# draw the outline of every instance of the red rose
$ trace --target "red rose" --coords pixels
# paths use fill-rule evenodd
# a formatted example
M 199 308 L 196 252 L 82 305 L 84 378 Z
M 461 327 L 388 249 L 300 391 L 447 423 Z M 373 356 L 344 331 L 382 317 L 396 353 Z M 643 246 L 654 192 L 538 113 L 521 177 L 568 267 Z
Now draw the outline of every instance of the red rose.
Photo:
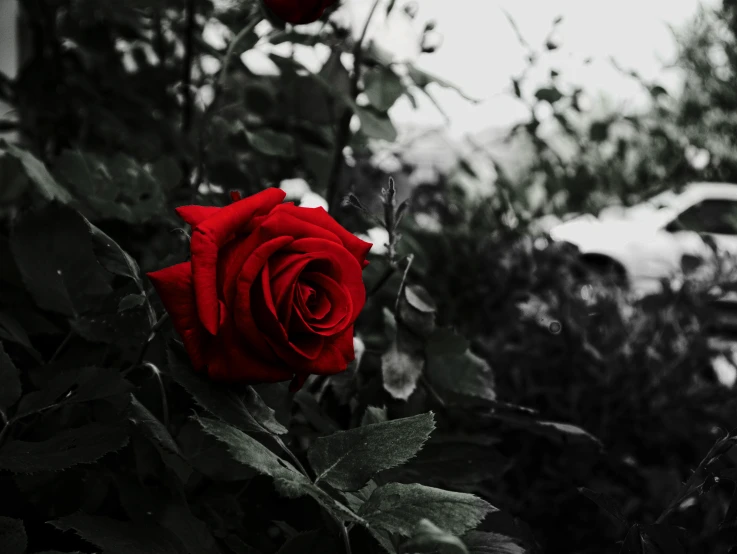
M 325 10 L 337 2 L 337 0 L 262 0 L 265 7 L 274 15 L 280 19 L 294 25 L 312 23 L 320 18 Z
M 299 388 L 310 374 L 332 374 L 343 371 L 354 358 L 353 325 L 365 302 L 366 296 L 361 274 L 371 245 L 349 233 L 321 208 L 303 208 L 283 202 L 285 191 L 273 188 L 235 202 L 226 207 L 183 206 L 177 209 L 178 215 L 192 227 L 191 260 L 148 274 L 184 344 L 196 371 L 205 371 L 214 379 L 223 381 L 272 382 L 294 379 L 293 386 Z

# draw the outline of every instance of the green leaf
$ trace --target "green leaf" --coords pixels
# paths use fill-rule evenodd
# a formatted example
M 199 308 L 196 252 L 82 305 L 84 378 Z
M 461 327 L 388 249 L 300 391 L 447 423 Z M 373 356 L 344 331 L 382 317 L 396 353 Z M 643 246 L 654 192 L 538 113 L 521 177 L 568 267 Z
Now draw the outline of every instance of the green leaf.
M 145 304 L 146 298 L 141 294 L 129 294 L 122 298 L 118 306 L 118 311 L 120 312 L 143 306 Z
M 45 471 L 58 471 L 80 464 L 93 463 L 106 454 L 122 449 L 128 442 L 128 434 L 124 428 L 104 425 L 97 423 L 91 423 L 81 427 L 62 430 L 50 439 L 37 442 L 29 442 L 17 440 L 10 441 L 0 448 L 0 468 L 18 473 L 31 473 Z
M 336 542 L 334 538 L 328 535 L 324 531 L 318 530 L 314 530 L 303 533 L 300 533 L 291 538 L 278 550 L 277 554 L 323 554 L 331 552 L 338 552 L 340 547 Z
M 658 554 L 686 554 L 686 550 L 678 539 L 678 529 L 667 525 L 659 524 L 647 525 L 642 528 L 644 533 L 660 551 Z
M 463 540 L 467 547 L 469 554 L 525 554 L 526 550 L 520 546 L 514 539 L 501 534 L 486 532 L 471 531 L 464 536 Z
M 398 133 L 394 125 L 388 115 L 384 114 L 378 113 L 368 108 L 355 105 L 354 109 L 360 120 L 360 128 L 363 133 L 370 138 L 387 141 L 388 142 L 393 142 L 398 138 Z
M 56 182 L 43 163 L 30 153 L 11 144 L 7 143 L 1 143 L 0 147 L 19 160 L 22 164 L 26 173 L 39 192 L 46 200 L 67 203 L 72 200 L 71 194 L 64 188 Z
M 131 401 L 128 407 L 128 418 L 135 427 L 156 447 L 165 463 L 175 472 L 182 482 L 186 482 L 191 474 L 191 468 L 184 462 L 183 455 L 175 441 L 163 423 L 156 418 L 144 405 L 139 402 L 135 396 L 131 394 Z
M 308 451 L 308 458 L 316 474 L 315 484 L 324 481 L 341 491 L 355 491 L 360 489 L 378 472 L 401 465 L 411 458 L 420 450 L 434 428 L 434 418 L 432 412 L 412 417 L 368 425 L 345 431 L 340 431 L 328 436 L 318 438 Z
M 131 388 L 131 384 L 121 377 L 119 370 L 110 368 L 85 367 L 63 371 L 43 369 L 42 377 L 47 380 L 44 387 L 40 391 L 36 391 L 26 394 L 21 400 L 17 409 L 16 418 L 39 412 L 56 405 L 73 404 L 107 398 L 117 395 L 127 393 Z M 46 376 L 48 371 L 54 371 L 51 375 Z
M 166 197 L 160 184 L 149 169 L 142 166 L 134 159 L 122 153 L 109 157 L 87 152 L 67 150 L 60 155 L 55 164 L 55 172 L 85 206 L 98 218 L 119 220 L 132 224 L 145 223 L 160 216 L 164 211 Z
M 414 553 L 447 554 L 470 554 L 462 541 L 454 535 L 442 530 L 427 519 L 421 519 L 411 538 L 405 545 L 405 549 Z
M 427 377 L 430 382 L 437 387 L 458 394 L 477 397 L 492 401 L 496 399 L 494 374 L 490 366 L 483 360 L 470 351 L 468 342 L 462 337 L 448 329 L 437 329 L 429 338 L 426 345 Z
M 315 485 L 304 475 L 298 471 L 288 462 L 245 433 L 230 425 L 219 421 L 207 419 L 197 419 L 204 430 L 218 440 L 224 443 L 235 460 L 273 479 L 277 492 L 288 498 L 296 498 L 304 496 L 310 496 L 336 516 L 344 520 L 362 521 L 362 519 L 331 497 L 324 491 Z
M 536 98 L 541 101 L 546 101 L 553 104 L 563 98 L 563 94 L 555 87 L 545 87 L 539 89 L 535 94 Z
M 260 129 L 255 131 L 244 131 L 249 142 L 254 149 L 269 156 L 288 158 L 293 158 L 295 155 L 295 146 L 293 137 L 286 133 L 282 133 L 267 129 Z
M 389 67 L 378 66 L 366 72 L 364 79 L 365 87 L 364 91 L 372 105 L 381 112 L 387 112 L 403 94 L 405 89 L 400 77 Z
M 0 341 L 0 411 L 5 412 L 17 402 L 21 395 L 21 389 L 20 374 L 11 359 L 5 351 L 2 343 Z
M 623 531 L 629 528 L 629 524 L 626 518 L 623 514 L 618 504 L 610 497 L 608 495 L 591 490 L 584 487 L 579 487 L 579 492 L 594 502 L 612 518 Z
M 363 416 L 361 421 L 361 425 L 364 426 L 380 423 L 386 422 L 388 418 L 386 408 L 384 407 L 380 407 L 368 406 Z
M 245 388 L 243 394 L 239 394 L 230 386 L 225 386 L 213 382 L 194 372 L 187 360 L 186 355 L 180 345 L 173 343 L 168 350 L 169 369 L 171 377 L 188 392 L 192 395 L 197 403 L 212 414 L 244 431 L 257 432 L 273 434 L 284 434 L 288 431 L 282 424 L 277 421 L 274 410 L 267 406 L 253 388 L 249 386 Z
M 11 250 L 27 289 L 40 308 L 72 316 L 82 313 L 94 307 L 101 299 L 112 291 L 109 284 L 110 276 L 100 265 L 95 256 L 85 220 L 73 209 L 57 204 L 51 204 L 41 209 L 26 215 L 16 227 L 10 241 Z
M 182 505 L 167 503 L 160 518 L 161 525 L 167 529 L 181 541 L 187 548 L 188 554 L 210 554 L 215 552 L 219 552 L 216 545 L 216 540 L 212 535 L 207 525 L 201 520 L 195 517 L 186 505 Z
M 378 527 L 387 531 L 409 537 L 422 519 L 430 519 L 452 534 L 459 535 L 477 526 L 489 512 L 498 511 L 482 499 L 469 494 L 452 492 L 416 484 L 389 483 L 376 489 L 368 500 L 361 508 L 359 515 L 365 519 L 369 525 Z
M 155 525 L 139 522 L 124 522 L 105 517 L 88 515 L 81 513 L 76 513 L 51 522 L 57 528 L 63 531 L 73 530 L 81 537 L 92 544 L 104 550 L 105 554 L 185 554 L 186 551 L 176 538 L 167 531 Z
M 4 554 L 25 554 L 27 546 L 27 537 L 22 520 L 0 516 L 0 551 Z
M 127 277 L 133 280 L 138 284 L 140 289 L 142 289 L 142 281 L 139 267 L 135 260 L 120 247 L 116 242 L 97 227 L 85 219 L 87 225 L 93 241 L 93 248 L 98 260 L 102 266 L 113 274 Z

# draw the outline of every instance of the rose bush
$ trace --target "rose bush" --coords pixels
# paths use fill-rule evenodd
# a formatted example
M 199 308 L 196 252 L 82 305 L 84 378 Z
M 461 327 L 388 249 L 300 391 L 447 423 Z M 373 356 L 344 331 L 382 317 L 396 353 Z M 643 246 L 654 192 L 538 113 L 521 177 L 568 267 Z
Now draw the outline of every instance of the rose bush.
M 148 274 L 173 322 L 196 371 L 206 371 L 213 379 L 225 381 L 274 382 L 293 379 L 293 388 L 299 388 L 310 374 L 333 374 L 343 371 L 354 358 L 353 325 L 365 303 L 366 293 L 361 274 L 371 245 L 348 232 L 321 208 L 305 208 L 282 202 L 286 196 L 283 190 L 272 188 L 243 199 L 234 194 L 234 203 L 226 207 L 184 206 L 177 209 L 178 215 L 192 227 L 191 260 Z
M 270 13 L 285 21 L 294 25 L 311 23 L 319 19 L 327 8 L 337 3 L 337 0 L 263 0 L 263 4 Z

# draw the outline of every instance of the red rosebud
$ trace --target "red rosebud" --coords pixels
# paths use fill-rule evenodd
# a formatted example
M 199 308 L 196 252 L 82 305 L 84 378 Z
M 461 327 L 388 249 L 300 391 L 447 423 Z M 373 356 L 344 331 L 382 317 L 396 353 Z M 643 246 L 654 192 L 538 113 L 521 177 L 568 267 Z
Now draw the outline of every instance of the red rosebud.
M 323 14 L 326 9 L 339 1 L 337 0 L 262 0 L 263 4 L 268 11 L 277 18 L 294 25 L 311 23 L 318 20 Z

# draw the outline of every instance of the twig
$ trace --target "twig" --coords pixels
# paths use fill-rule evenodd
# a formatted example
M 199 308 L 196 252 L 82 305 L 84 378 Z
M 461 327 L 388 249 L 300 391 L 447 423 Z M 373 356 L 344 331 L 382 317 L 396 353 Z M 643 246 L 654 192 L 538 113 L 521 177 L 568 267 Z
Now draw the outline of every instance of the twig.
M 683 484 L 679 492 L 656 520 L 655 524 L 659 524 L 663 522 L 673 510 L 690 496 L 700 485 L 694 486 L 697 479 L 706 467 L 711 464 L 714 459 L 727 451 L 730 447 L 725 447 L 726 443 L 733 443 L 734 441 L 730 435 L 717 441 L 701 461 L 686 483 Z
M 336 135 L 334 152 L 326 197 L 329 213 L 333 214 L 338 204 L 335 197 L 338 195 L 339 183 L 343 159 L 343 151 L 350 138 L 350 125 L 353 115 L 353 108 L 347 107 L 341 117 Z M 350 94 L 354 103 L 359 93 L 359 84 L 363 59 L 363 45 L 367 35 L 369 27 L 379 4 L 380 0 L 375 0 L 364 24 L 360 37 L 354 45 L 353 51 L 354 65 L 350 83 Z
M 148 337 L 142 344 L 135 362 L 122 373 L 123 377 L 135 368 L 140 366 L 147 351 L 151 343 L 154 339 L 158 332 L 169 319 L 169 315 L 165 312 L 152 327 Z
M 184 99 L 182 128 L 185 133 L 189 131 L 191 127 L 193 107 L 192 80 L 192 68 L 194 57 L 194 35 L 196 22 L 195 15 L 195 0 L 187 0 L 185 14 L 186 12 L 186 22 L 184 42 L 185 51 L 184 52 L 182 81 Z
M 70 330 L 50 358 L 47 363 L 52 363 L 58 356 L 71 339 L 74 333 Z
M 236 49 L 243 40 L 246 37 L 253 31 L 255 27 L 263 18 L 257 15 L 253 18 L 251 22 L 236 35 L 231 42 L 222 60 L 220 71 L 214 85 L 213 97 L 211 102 L 205 110 L 201 119 L 198 132 L 198 155 L 197 174 L 194 180 L 193 191 L 196 191 L 204 179 L 205 149 L 204 139 L 205 131 L 219 103 L 222 96 L 230 64 Z

